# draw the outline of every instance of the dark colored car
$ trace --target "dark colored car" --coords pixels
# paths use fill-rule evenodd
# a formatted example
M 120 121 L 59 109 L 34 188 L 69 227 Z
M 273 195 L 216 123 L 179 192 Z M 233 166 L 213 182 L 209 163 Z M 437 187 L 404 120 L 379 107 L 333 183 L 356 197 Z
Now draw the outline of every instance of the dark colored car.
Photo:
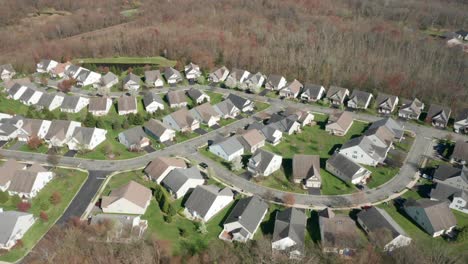
M 208 167 L 209 166 L 205 163 L 203 162 L 199 164 L 200 167 L 204 169 L 207 169 Z

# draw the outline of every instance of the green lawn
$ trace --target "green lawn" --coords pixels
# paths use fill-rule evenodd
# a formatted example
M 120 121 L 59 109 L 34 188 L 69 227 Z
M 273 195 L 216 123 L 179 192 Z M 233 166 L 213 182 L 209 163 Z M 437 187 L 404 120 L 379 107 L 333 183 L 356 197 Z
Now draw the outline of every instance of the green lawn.
M 7 99 L 5 94 L 2 94 L 2 96 L 0 96 L 0 112 L 9 114 L 13 115 L 14 114 L 22 115 L 26 114 L 28 110 L 28 106 L 24 105 L 18 101 L 16 101 L 12 99 Z
M 255 101 L 255 110 L 258 112 L 262 111 L 268 108 L 269 106 L 270 108 L 270 104 L 258 101 Z
M 266 177 L 262 177 L 260 176 L 252 180 L 258 184 L 271 188 L 283 191 L 291 192 L 307 194 L 307 190 L 303 189 L 300 184 L 296 184 L 296 183 L 290 181 L 286 176 L 283 168 L 281 168 L 281 169 Z
M 171 60 L 169 60 L 163 57 L 158 56 L 154 57 L 123 57 L 101 58 L 81 58 L 73 60 L 74 63 L 89 64 L 140 64 L 140 65 L 144 64 L 148 64 L 157 65 L 160 67 L 173 67 L 178 62 Z
M 205 91 L 205 92 L 209 97 L 210 95 L 210 102 L 213 106 L 214 105 L 224 100 L 223 95 L 223 94 L 218 93 L 209 91 Z
M 21 151 L 29 152 L 40 153 L 47 153 L 47 152 L 49 149 L 47 145 L 48 144 L 43 144 L 36 149 L 30 149 L 28 145 L 26 144 L 22 146 L 17 150 Z
M 52 227 L 54 223 L 63 213 L 87 177 L 86 173 L 76 170 L 70 170 L 57 168 L 55 171 L 57 175 L 32 201 L 29 212 L 34 214 L 38 218 L 36 222 L 28 231 L 22 239 L 23 243 L 23 247 L 14 249 L 4 255 L 0 256 L 0 260 L 12 262 L 16 261 L 28 253 L 41 237 Z M 55 192 L 59 192 L 62 198 L 60 203 L 54 206 L 49 201 L 50 195 Z M 8 202 L 0 205 L 5 210 L 16 210 L 16 205 L 12 204 L 11 205 L 12 197 Z M 45 211 L 49 217 L 49 221 L 44 221 L 39 218 L 40 211 Z M 48 203 L 48 210 L 46 207 Z
M 375 188 L 385 183 L 395 176 L 399 171 L 399 168 L 392 167 L 386 166 L 387 167 L 378 166 L 380 167 L 364 166 L 373 173 L 371 175 L 371 180 L 367 185 L 368 188 Z

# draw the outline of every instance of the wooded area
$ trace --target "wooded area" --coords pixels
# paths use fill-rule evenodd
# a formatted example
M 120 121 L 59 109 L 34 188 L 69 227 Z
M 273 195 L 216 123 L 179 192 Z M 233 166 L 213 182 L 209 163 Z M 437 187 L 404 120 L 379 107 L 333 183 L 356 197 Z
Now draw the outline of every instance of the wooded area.
M 327 86 L 332 84 L 372 91 L 384 91 L 404 97 L 416 96 L 426 101 L 450 105 L 455 110 L 468 106 L 468 71 L 466 55 L 459 50 L 446 48 L 444 42 L 428 36 L 423 30 L 434 27 L 455 31 L 468 28 L 467 3 L 459 0 L 396 0 L 392 1 L 380 0 L 310 0 L 294 1 L 290 0 L 216 1 L 204 0 L 142 1 L 141 5 L 135 1 L 61 1 L 57 0 L 25 1 L 8 0 L 0 12 L 0 34 L 0 63 L 12 62 L 19 69 L 30 69 L 39 58 L 47 57 L 57 59 L 85 57 L 140 56 L 154 56 L 161 55 L 179 61 L 181 65 L 191 60 L 208 70 L 216 65 L 225 64 L 229 67 L 237 67 L 268 74 L 273 73 L 282 74 L 291 80 L 296 78 L 304 83 L 319 83 Z M 27 18 L 29 13 L 51 7 L 57 10 L 64 10 L 71 14 Z M 131 17 L 121 16 L 120 11 L 139 5 L 139 12 Z

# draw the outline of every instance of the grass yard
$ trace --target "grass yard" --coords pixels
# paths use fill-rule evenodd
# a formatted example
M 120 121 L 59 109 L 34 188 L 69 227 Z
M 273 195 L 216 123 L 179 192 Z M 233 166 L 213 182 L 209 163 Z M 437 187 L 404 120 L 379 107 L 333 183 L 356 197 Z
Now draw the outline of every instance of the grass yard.
M 395 176 L 399 172 L 399 168 L 391 167 L 388 166 L 384 167 L 380 167 L 364 166 L 373 173 L 371 175 L 371 180 L 367 185 L 368 188 L 375 188 L 385 183 Z
M 22 146 L 17 150 L 27 152 L 39 153 L 43 153 L 43 154 L 47 153 L 49 149 L 47 145 L 48 144 L 43 143 L 36 149 L 30 149 L 28 145 L 29 144 L 26 144 Z
M 13 115 L 14 114 L 22 115 L 26 114 L 28 110 L 28 106 L 25 105 L 18 101 L 16 101 L 12 99 L 7 99 L 5 94 L 2 94 L 2 96 L 0 96 L 0 112 Z
M 147 64 L 157 65 L 160 67 L 171 67 L 175 66 L 177 62 L 172 60 L 169 60 L 163 57 L 158 56 L 154 57 L 123 57 L 101 58 L 81 58 L 73 60 L 74 63 L 87 64 L 138 64 L 142 65 Z
M 52 227 L 55 222 L 63 213 L 88 176 L 86 173 L 76 170 L 72 170 L 57 168 L 55 171 L 57 176 L 39 193 L 37 197 L 32 200 L 31 207 L 29 212 L 34 214 L 38 218 L 35 224 L 28 231 L 22 239 L 23 247 L 14 249 L 6 254 L 0 256 L 0 260 L 4 261 L 13 262 L 18 260 L 28 253 L 41 237 Z M 59 204 L 55 205 L 50 204 L 49 199 L 54 192 L 59 192 L 61 195 L 61 200 Z M 16 210 L 16 205 L 12 204 L 13 198 L 10 197 L 10 200 L 6 203 L 0 205 L 4 210 Z M 46 212 L 49 218 L 48 221 L 44 221 L 38 217 L 41 211 Z
M 223 94 L 218 93 L 209 91 L 205 91 L 205 92 L 209 97 L 210 95 L 210 102 L 213 106 L 214 105 L 224 100 L 223 95 Z
M 260 176 L 252 180 L 254 181 L 258 184 L 267 187 L 283 191 L 299 193 L 306 194 L 307 190 L 303 189 L 300 184 L 295 184 L 297 183 L 292 182 L 286 177 L 285 172 L 283 168 L 281 168 L 281 169 L 266 177 L 262 177 Z
M 255 102 L 255 110 L 258 112 L 262 111 L 270 107 L 270 104 L 264 102 L 256 101 Z

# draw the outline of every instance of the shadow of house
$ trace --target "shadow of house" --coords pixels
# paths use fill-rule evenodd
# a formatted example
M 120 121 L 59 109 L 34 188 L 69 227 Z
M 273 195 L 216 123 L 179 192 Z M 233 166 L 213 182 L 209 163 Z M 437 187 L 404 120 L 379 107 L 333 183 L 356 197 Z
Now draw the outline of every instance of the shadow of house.
M 330 154 L 330 156 L 334 154 L 337 150 L 341 148 L 343 144 L 337 144 L 333 145 L 333 146 L 328 153 L 329 156 Z M 322 163 L 321 161 L 321 165 L 322 167 Z M 325 166 L 325 162 L 323 165 Z
M 314 243 L 319 243 L 321 240 L 321 236 L 319 222 L 319 216 L 317 211 L 313 210 L 312 212 L 311 210 L 311 216 L 307 219 L 307 223 L 306 227 L 309 232 L 307 232 L 311 239 Z
M 292 182 L 293 180 L 293 167 L 292 163 L 293 163 L 291 158 L 286 158 L 288 159 L 283 159 L 282 164 L 284 171 L 285 176 L 288 180 L 288 181 Z
M 224 223 L 235 207 L 236 204 L 238 203 L 239 199 L 238 199 L 233 202 L 235 203 L 232 203 L 227 212 L 220 221 L 217 225 L 222 228 L 224 228 L 223 223 L 224 225 Z
M 274 231 L 274 226 L 276 218 L 276 215 L 279 211 L 279 209 L 275 209 L 274 211 L 269 214 L 269 216 L 268 220 L 263 222 L 260 224 L 260 228 L 263 234 L 266 235 L 272 235 Z

